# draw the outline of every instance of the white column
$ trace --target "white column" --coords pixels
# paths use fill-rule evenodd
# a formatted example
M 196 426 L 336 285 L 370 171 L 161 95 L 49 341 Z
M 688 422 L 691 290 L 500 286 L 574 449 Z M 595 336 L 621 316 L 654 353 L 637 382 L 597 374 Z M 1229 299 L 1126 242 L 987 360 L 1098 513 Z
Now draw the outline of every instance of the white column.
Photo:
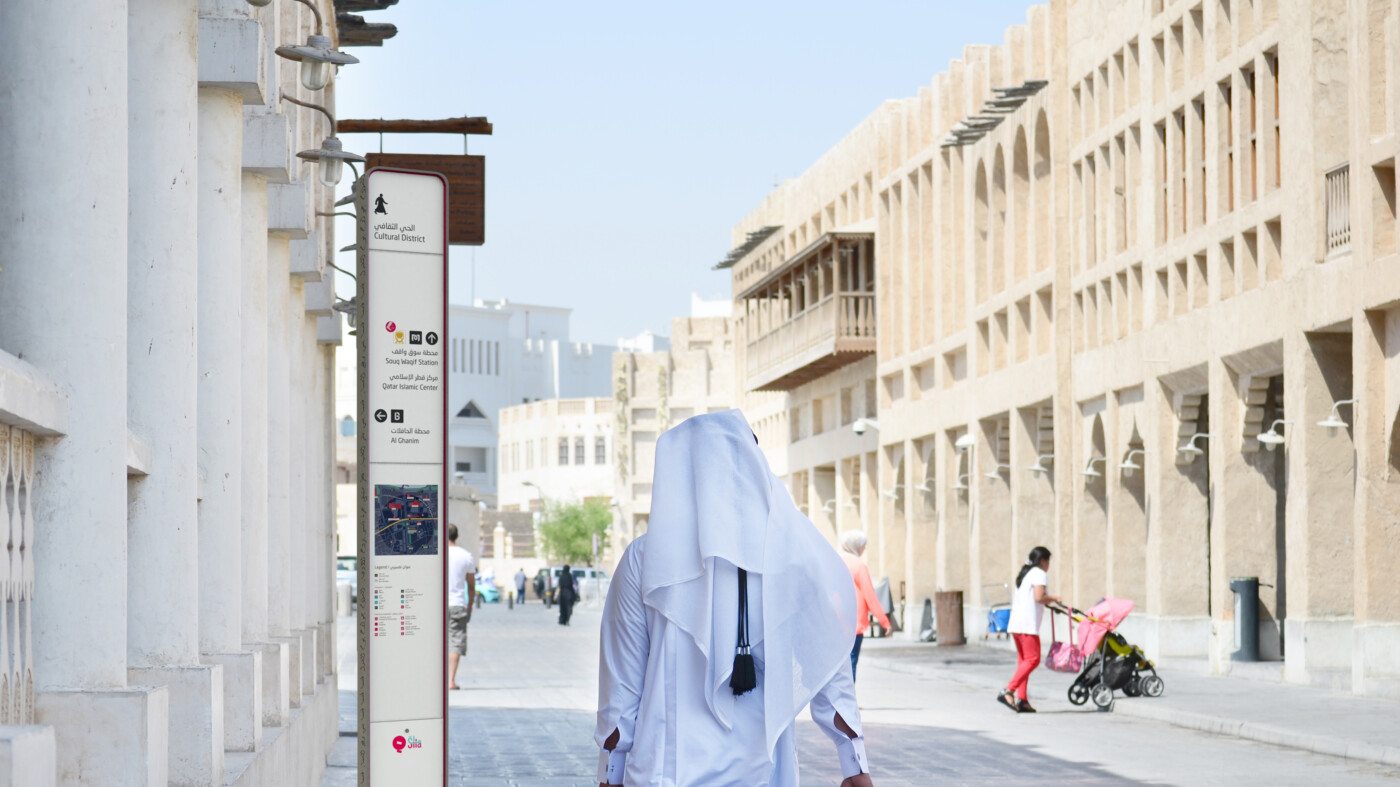
M 289 561 L 289 530 L 292 520 L 289 514 L 292 494 L 290 451 L 291 408 L 292 394 L 290 389 L 292 341 L 289 312 L 301 304 L 291 304 L 290 253 L 288 238 L 272 237 L 268 243 L 268 417 L 268 629 L 272 637 L 287 637 L 291 631 L 288 594 L 291 577 L 291 565 Z
M 203 652 L 235 652 L 241 645 L 242 466 L 240 317 L 242 298 L 240 248 L 242 98 L 234 92 L 218 89 L 199 89 L 199 222 L 198 365 L 199 467 L 203 489 L 199 510 L 200 540 L 200 647 Z
M 38 0 L 14 0 L 0 5 L 0 85 L 0 180 L 8 194 L 0 208 L 0 347 L 39 367 L 66 392 L 68 412 L 68 434 L 39 446 L 33 516 L 32 648 L 36 722 L 54 726 L 57 766 L 66 784 L 76 771 L 97 783 L 120 785 L 164 781 L 164 734 L 147 734 L 165 728 L 164 689 L 127 691 L 127 482 L 126 473 L 127 417 L 128 83 L 127 3 L 123 0 L 80 0 L 61 4 Z M 83 719 L 99 701 L 107 704 L 111 717 L 132 725 L 97 731 Z
M 242 467 L 241 499 L 242 503 L 242 640 L 244 644 L 265 642 L 267 638 L 268 583 L 267 578 L 268 552 L 267 532 L 268 502 L 268 218 L 267 185 L 265 177 L 244 173 L 241 177 L 241 280 L 242 308 L 241 315 Z
M 265 511 L 266 523 L 262 537 L 266 573 L 263 580 L 265 631 L 270 643 L 264 650 L 264 721 L 276 727 L 287 723 L 292 708 L 300 707 L 300 693 L 292 677 L 299 669 L 301 655 L 300 640 L 290 637 L 287 591 L 292 571 L 287 552 L 289 520 L 288 505 L 291 494 L 288 464 L 290 414 L 289 363 L 287 320 L 290 277 L 290 247 L 287 237 L 278 235 L 266 238 L 267 278 L 264 296 L 266 313 L 266 396 L 267 414 L 265 427 L 266 479 Z
M 127 653 L 131 683 L 170 687 L 170 779 L 185 784 L 218 784 L 223 777 L 222 667 L 199 664 L 199 554 L 198 519 L 196 309 L 198 288 L 197 197 L 197 8 L 184 0 L 131 0 L 128 35 L 132 51 L 145 54 L 129 60 L 129 217 L 128 296 L 130 304 L 127 343 L 127 410 L 131 431 L 149 447 L 149 474 L 131 483 L 128 512 Z
M 36 545 L 35 630 L 36 686 L 38 690 L 123 688 L 126 684 L 126 420 L 127 76 L 126 1 L 85 0 L 64 5 L 30 0 L 8 3 L 0 18 L 0 125 L 6 143 L 0 151 L 0 179 L 9 195 L 0 209 L 0 245 L 5 283 L 0 288 L 0 342 L 6 350 L 38 366 L 67 390 L 70 425 L 69 435 L 39 451 L 37 472 L 44 482 L 34 505 Z
M 261 745 L 261 654 L 242 649 L 242 367 L 240 346 L 242 297 L 241 218 L 242 97 L 234 91 L 217 88 L 200 88 L 198 135 L 198 462 L 202 491 L 199 507 L 199 642 L 203 661 L 224 667 L 224 720 L 225 750 L 254 751 Z
M 304 310 L 304 289 L 300 280 L 291 282 L 291 297 L 289 301 L 289 324 L 286 342 L 290 351 L 291 371 L 290 375 L 291 401 L 290 447 L 289 460 L 291 490 L 290 523 L 287 533 L 287 552 L 290 569 L 290 583 L 286 594 L 290 633 L 296 642 L 296 674 L 292 675 L 293 695 L 298 703 L 301 686 L 302 660 L 306 657 L 305 636 L 305 534 L 308 519 L 314 512 L 315 500 L 309 497 L 310 415 L 308 407 L 310 385 L 314 377 L 305 345 L 307 316 Z

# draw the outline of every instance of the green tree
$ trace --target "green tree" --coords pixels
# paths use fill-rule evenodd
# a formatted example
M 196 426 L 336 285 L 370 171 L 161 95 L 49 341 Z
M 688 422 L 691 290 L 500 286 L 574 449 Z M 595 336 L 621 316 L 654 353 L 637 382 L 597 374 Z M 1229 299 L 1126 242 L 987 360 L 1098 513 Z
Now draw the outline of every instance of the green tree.
M 547 503 L 539 527 L 539 535 L 544 554 L 553 560 L 574 565 L 591 565 L 593 556 L 593 541 L 595 534 L 599 540 L 600 549 L 612 520 L 609 508 L 605 502 L 596 499 L 587 502 Z

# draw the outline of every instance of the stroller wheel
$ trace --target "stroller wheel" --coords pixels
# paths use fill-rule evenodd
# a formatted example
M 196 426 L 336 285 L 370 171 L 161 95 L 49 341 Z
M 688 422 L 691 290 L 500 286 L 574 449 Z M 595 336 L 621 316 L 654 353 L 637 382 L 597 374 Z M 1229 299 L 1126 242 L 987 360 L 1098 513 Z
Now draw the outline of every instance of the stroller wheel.
M 1093 702 L 1098 708 L 1105 709 L 1111 707 L 1113 700 L 1113 690 L 1106 685 L 1099 684 L 1094 686 L 1091 692 L 1091 698 Z
M 1070 685 L 1068 692 L 1068 698 L 1071 703 L 1077 706 L 1082 706 L 1088 701 L 1090 692 L 1086 686 L 1077 681 Z
M 1153 698 L 1160 697 L 1164 690 L 1164 683 L 1162 679 L 1154 674 L 1146 677 L 1142 678 L 1140 684 L 1142 692 L 1147 696 Z
M 1124 694 L 1129 697 L 1138 697 L 1141 693 L 1141 683 L 1138 676 L 1132 676 L 1123 687 Z

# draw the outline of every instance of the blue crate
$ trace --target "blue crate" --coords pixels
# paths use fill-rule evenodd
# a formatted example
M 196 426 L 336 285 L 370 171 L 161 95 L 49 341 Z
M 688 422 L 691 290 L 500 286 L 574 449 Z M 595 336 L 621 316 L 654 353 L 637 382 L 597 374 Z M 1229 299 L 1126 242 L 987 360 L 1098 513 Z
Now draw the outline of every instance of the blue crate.
M 1006 633 L 1009 624 L 1010 608 L 990 609 L 987 614 L 988 622 L 987 634 L 995 634 Z

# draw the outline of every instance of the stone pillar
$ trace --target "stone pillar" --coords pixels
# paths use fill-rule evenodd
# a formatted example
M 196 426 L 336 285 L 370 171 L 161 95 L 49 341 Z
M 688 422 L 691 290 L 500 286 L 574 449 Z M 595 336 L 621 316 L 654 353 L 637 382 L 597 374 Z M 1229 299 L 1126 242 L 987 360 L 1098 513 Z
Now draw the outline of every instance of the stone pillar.
M 312 665 L 315 651 L 315 623 L 314 600 L 316 586 L 313 523 L 322 513 L 322 491 L 317 482 L 318 452 L 316 448 L 319 421 L 323 416 L 316 391 L 317 365 L 316 320 L 305 312 L 305 287 L 300 285 L 297 290 L 298 335 L 296 339 L 300 360 L 301 375 L 295 386 L 299 401 L 302 474 L 299 490 L 305 501 L 305 516 L 292 527 L 293 550 L 292 557 L 295 582 L 293 614 L 294 632 L 301 642 L 301 658 L 298 672 L 292 676 L 293 686 L 299 685 L 302 695 L 314 693 L 314 677 Z
M 241 277 L 242 297 L 240 355 L 241 360 L 242 420 L 242 605 L 241 635 L 243 643 L 261 643 L 267 639 L 268 584 L 267 580 L 268 460 L 268 207 L 266 178 L 242 172 L 241 179 Z
M 967 631 L 985 633 L 985 614 L 987 607 L 981 592 L 984 586 L 1008 583 L 1015 577 L 1009 562 L 1012 547 L 1011 504 L 1008 473 L 997 468 L 1000 462 L 997 446 L 999 417 L 978 421 L 975 427 L 978 440 L 971 457 L 968 484 L 976 488 L 976 524 L 971 545 L 971 581 L 964 598 L 966 607 L 976 611 L 974 619 L 983 623 Z
M 149 474 L 130 482 L 128 514 L 128 592 L 127 631 L 128 677 L 132 684 L 169 687 L 169 779 L 180 784 L 222 784 L 224 760 L 222 666 L 199 663 L 199 549 L 198 520 L 196 310 L 198 288 L 197 195 L 197 7 L 182 0 L 130 0 L 128 35 L 132 51 L 144 54 L 129 60 L 129 180 L 128 295 L 129 303 L 127 350 L 128 419 L 132 433 L 149 447 Z
M 300 695 L 291 689 L 291 670 L 299 668 L 300 640 L 292 637 L 289 596 L 293 579 L 290 557 L 291 503 L 294 494 L 291 475 L 292 390 L 294 338 L 290 332 L 290 313 L 300 305 L 293 302 L 293 289 L 290 274 L 290 242 L 287 237 L 274 235 L 268 239 L 268 288 L 267 293 L 268 341 L 267 364 L 268 388 L 268 516 L 267 539 L 268 573 L 267 588 L 269 641 L 283 645 L 285 656 L 279 651 L 274 675 L 264 665 L 265 675 L 275 680 L 275 687 L 263 693 L 268 697 L 276 696 L 275 713 L 279 716 L 289 715 L 291 707 L 300 707 Z
M 167 751 L 166 689 L 127 688 L 127 434 L 128 74 L 127 3 L 123 0 L 80 0 L 66 4 L 22 0 L 5 4 L 0 17 L 0 131 L 7 142 L 0 151 L 0 178 L 9 196 L 0 207 L 0 269 L 0 347 L 42 369 L 67 395 L 68 433 L 36 449 L 37 492 L 32 500 L 33 542 L 25 545 L 33 557 L 32 653 L 23 653 L 33 670 L 35 721 L 54 727 L 58 781 L 128 785 L 165 783 Z M 117 731 L 92 722 L 99 713 L 126 726 Z
M 906 529 L 905 552 L 906 599 L 904 627 L 906 638 L 916 640 L 920 633 L 924 598 L 932 599 L 936 584 L 936 511 L 937 493 L 918 488 L 934 489 L 934 480 L 927 471 L 933 464 L 933 448 L 936 438 L 929 437 L 922 440 L 910 440 L 905 442 L 906 469 L 905 490 L 907 525 Z
M 1290 436 L 1286 570 L 1288 582 L 1288 614 L 1285 630 L 1285 679 L 1290 682 L 1342 686 L 1351 678 L 1354 547 L 1349 538 L 1353 523 L 1356 450 L 1353 425 L 1330 434 L 1316 423 L 1329 417 L 1335 402 L 1352 398 L 1352 336 L 1348 333 L 1290 334 L 1285 336 L 1285 411 L 1295 415 L 1301 427 Z M 1351 406 L 1341 406 L 1337 413 L 1350 425 L 1356 422 Z
M 242 649 L 242 368 L 240 347 L 242 294 L 241 213 L 242 96 L 233 90 L 200 87 L 198 98 L 198 465 L 202 489 L 199 511 L 200 647 L 204 662 L 224 666 L 225 750 L 254 751 L 261 745 L 261 654 Z
M 288 594 L 291 580 L 291 566 L 289 560 L 289 541 L 291 498 L 293 494 L 291 471 L 292 380 L 295 375 L 291 363 L 294 338 L 290 332 L 292 310 L 300 305 L 292 302 L 293 290 L 290 274 L 290 246 L 288 238 L 274 236 L 268 240 L 268 418 L 268 629 L 272 637 L 287 637 L 291 631 Z
M 1108 590 L 1108 477 L 1115 473 L 1106 457 L 1109 445 L 1104 420 L 1108 416 L 1105 399 L 1084 405 L 1076 419 L 1079 425 L 1078 438 L 1069 480 L 1077 505 L 1073 534 L 1073 561 L 1072 581 L 1062 568 L 1059 574 L 1061 587 L 1069 591 L 1074 604 L 1082 607 L 1105 595 Z M 1091 465 L 1098 476 L 1085 476 L 1085 471 Z
M 242 421 L 241 499 L 242 513 L 241 637 L 243 650 L 261 653 L 261 725 L 282 726 L 289 722 L 290 702 L 287 687 L 288 654 L 286 644 L 269 641 L 268 620 L 269 601 L 268 560 L 269 469 L 268 386 L 269 304 L 268 192 L 266 177 L 241 171 L 241 309 L 240 342 Z
M 937 589 L 948 591 L 962 590 L 966 601 L 970 601 L 970 540 L 972 509 L 970 476 L 971 450 L 961 451 L 956 448 L 956 441 L 963 432 L 958 429 L 947 432 L 940 440 L 937 451 L 941 457 L 940 466 L 943 470 L 938 488 L 947 498 L 946 504 L 940 505 L 937 546 Z M 968 488 L 959 489 L 960 482 Z
M 1156 452 L 1146 455 L 1132 452 L 1146 449 L 1140 434 L 1138 417 L 1143 411 L 1143 390 L 1138 386 L 1112 393 L 1109 413 L 1112 424 L 1106 462 L 1100 467 L 1107 481 L 1109 510 L 1105 591 L 1108 596 L 1129 599 L 1141 604 L 1145 599 L 1147 518 L 1145 470 L 1159 460 Z M 1143 618 L 1136 617 L 1124 622 L 1125 634 L 1130 640 L 1139 637 L 1143 627 Z M 1131 454 L 1132 463 L 1144 469 L 1128 471 L 1122 468 Z M 1086 604 L 1093 599 L 1081 599 Z
M 1163 657 L 1205 657 L 1210 632 L 1207 522 L 1209 514 L 1208 495 L 1208 470 L 1213 440 L 1203 439 L 1196 444 L 1208 453 L 1189 462 L 1176 449 L 1189 437 L 1195 426 L 1182 427 L 1182 417 L 1196 423 L 1197 414 L 1176 410 L 1176 393 L 1163 382 L 1149 382 L 1146 392 L 1149 421 L 1153 427 L 1146 443 L 1161 460 L 1147 465 L 1147 499 L 1163 502 L 1153 510 L 1147 534 L 1146 583 L 1144 612 L 1148 619 L 1147 641 Z
M 1400 312 L 1394 309 L 1384 312 L 1366 312 L 1357 321 L 1353 356 L 1359 402 L 1356 406 L 1357 458 L 1358 485 L 1354 525 L 1355 621 L 1352 650 L 1352 691 L 1361 694 L 1400 698 L 1400 604 L 1400 584 L 1390 581 L 1391 567 L 1400 564 L 1400 536 L 1395 528 L 1394 513 L 1400 509 L 1400 427 L 1393 426 L 1387 435 L 1388 407 L 1394 407 L 1394 397 L 1386 389 L 1386 356 L 1400 341 Z
M 1040 420 L 1041 406 L 1018 409 L 1012 419 L 1011 459 L 1013 528 L 1012 567 L 1017 572 L 1032 548 L 1039 546 L 1048 547 L 1057 560 L 1059 555 L 1053 545 L 1055 513 L 1054 459 L 1047 459 L 1043 465 L 1047 472 L 1032 472 L 1027 469 L 1036 466 L 1040 452 Z

